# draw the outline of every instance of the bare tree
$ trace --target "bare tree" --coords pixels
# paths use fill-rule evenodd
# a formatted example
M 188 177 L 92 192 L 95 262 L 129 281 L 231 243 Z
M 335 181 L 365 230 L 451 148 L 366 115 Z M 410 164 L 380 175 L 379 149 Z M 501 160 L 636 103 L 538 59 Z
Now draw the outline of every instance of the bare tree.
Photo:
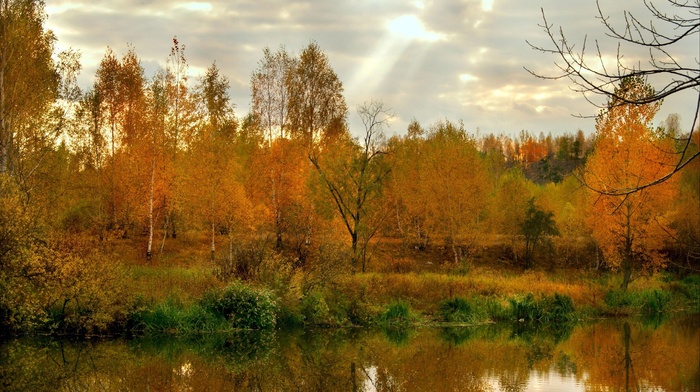
M 700 152 L 690 149 L 694 132 L 699 132 L 700 102 L 700 64 L 699 57 L 677 52 L 680 41 L 700 39 L 700 0 L 666 0 L 666 5 L 661 7 L 650 0 L 645 0 L 644 4 L 651 15 L 652 20 L 645 22 L 629 11 L 624 11 L 622 28 L 616 27 L 611 18 L 602 11 L 600 2 L 596 1 L 598 18 L 603 25 L 606 35 L 617 42 L 616 61 L 612 68 L 605 63 L 600 43 L 595 39 L 591 54 L 586 37 L 580 48 L 569 41 L 562 27 L 555 28 L 547 19 L 542 9 L 543 24 L 540 25 L 549 39 L 549 47 L 541 46 L 528 42 L 532 49 L 557 56 L 555 63 L 560 72 L 553 75 L 545 75 L 526 69 L 537 78 L 553 80 L 570 79 L 572 90 L 581 93 L 589 103 L 604 110 L 621 105 L 642 105 L 663 100 L 669 96 L 689 90 L 695 90 L 698 94 L 695 112 L 690 130 L 678 152 L 678 159 L 669 172 L 650 181 L 631 188 L 601 190 L 591 188 L 596 192 L 608 195 L 627 195 L 668 180 L 692 161 L 700 156 Z M 641 77 L 654 86 L 654 91 L 646 96 L 633 98 L 615 93 L 622 80 L 629 77 Z M 629 64 L 623 61 L 622 45 L 645 48 L 649 51 L 647 64 Z M 607 102 L 601 104 L 594 101 L 593 96 L 604 96 Z
M 369 241 L 379 230 L 384 219 L 383 211 L 377 211 L 383 184 L 392 169 L 383 157 L 387 154 L 384 145 L 384 128 L 393 116 L 390 110 L 386 109 L 381 101 L 372 101 L 358 107 L 358 113 L 365 127 L 365 133 L 361 145 L 355 140 L 337 144 L 335 150 L 325 151 L 323 155 L 314 151 L 309 157 L 331 195 L 337 210 L 351 238 L 352 258 L 351 262 L 354 273 L 359 261 L 364 273 L 367 262 L 367 249 Z

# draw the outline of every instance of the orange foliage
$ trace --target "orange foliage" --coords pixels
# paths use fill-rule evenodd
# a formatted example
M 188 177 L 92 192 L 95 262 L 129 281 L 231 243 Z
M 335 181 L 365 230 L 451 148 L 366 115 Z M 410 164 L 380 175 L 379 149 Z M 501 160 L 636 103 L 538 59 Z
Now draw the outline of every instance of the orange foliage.
M 597 137 L 595 149 L 586 166 L 585 180 L 588 186 L 600 192 L 607 192 L 636 188 L 668 173 L 674 164 L 673 148 L 669 140 L 657 137 L 648 126 L 659 108 L 658 103 L 636 106 L 611 102 L 609 110 L 600 116 L 597 122 Z M 668 208 L 675 195 L 675 181 L 673 180 L 623 196 L 592 194 L 593 203 L 589 221 L 594 237 L 602 249 L 608 264 L 615 268 L 621 268 L 624 274 L 622 287 L 626 288 L 631 279 L 631 271 L 640 267 L 655 269 L 663 266 L 665 262 L 660 251 L 671 230 L 667 217 Z M 650 93 L 649 87 L 639 79 L 626 79 L 618 89 L 618 93 L 630 97 L 640 97 Z

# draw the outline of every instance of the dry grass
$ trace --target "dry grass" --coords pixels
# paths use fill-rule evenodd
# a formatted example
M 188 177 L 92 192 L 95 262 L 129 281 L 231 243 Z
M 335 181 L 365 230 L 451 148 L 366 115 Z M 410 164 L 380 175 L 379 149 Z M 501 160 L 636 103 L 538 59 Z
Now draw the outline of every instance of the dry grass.
M 601 305 L 606 292 L 617 285 L 616 281 L 607 281 L 584 275 L 582 272 L 566 271 L 557 274 L 538 271 L 530 271 L 518 273 L 475 267 L 465 276 L 458 276 L 439 273 L 370 273 L 344 277 L 339 283 L 337 289 L 341 291 L 349 298 L 361 298 L 367 302 L 377 304 L 387 303 L 399 299 L 408 300 L 414 308 L 429 313 L 435 311 L 435 306 L 445 299 L 456 297 L 470 298 L 475 297 L 485 297 L 505 302 L 507 298 L 532 293 L 535 297 L 552 296 L 556 293 L 569 296 L 577 307 L 596 307 Z M 659 279 L 648 279 L 632 290 L 646 290 L 663 286 Z

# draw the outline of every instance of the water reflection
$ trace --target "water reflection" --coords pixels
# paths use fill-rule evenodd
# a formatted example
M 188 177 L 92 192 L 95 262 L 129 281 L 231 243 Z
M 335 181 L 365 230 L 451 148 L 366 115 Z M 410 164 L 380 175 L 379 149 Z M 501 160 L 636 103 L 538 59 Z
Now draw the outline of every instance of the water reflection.
M 322 391 L 589 391 L 613 390 L 618 391 L 694 391 L 700 389 L 700 332 L 693 320 L 683 321 L 675 320 L 657 324 L 609 321 L 595 324 L 538 328 L 532 325 L 493 325 L 474 328 L 433 328 L 367 331 L 358 329 L 252 332 L 185 339 L 168 337 L 130 340 L 94 341 L 66 341 L 31 339 L 18 339 L 0 343 L 0 390 L 52 391 L 57 390 L 136 390 L 167 391 L 171 390 Z

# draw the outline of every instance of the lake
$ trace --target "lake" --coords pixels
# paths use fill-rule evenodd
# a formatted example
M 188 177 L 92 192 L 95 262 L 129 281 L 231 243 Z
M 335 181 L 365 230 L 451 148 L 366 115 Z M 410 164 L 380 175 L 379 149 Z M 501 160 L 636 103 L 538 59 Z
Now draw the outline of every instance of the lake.
M 558 326 L 521 323 L 452 328 L 374 329 L 321 329 L 289 331 L 242 332 L 236 334 L 177 338 L 168 336 L 128 339 L 73 340 L 49 338 L 17 338 L 0 342 L 0 389 L 8 391 L 325 391 L 700 391 L 700 330 L 697 318 L 670 320 L 608 320 L 592 323 Z

